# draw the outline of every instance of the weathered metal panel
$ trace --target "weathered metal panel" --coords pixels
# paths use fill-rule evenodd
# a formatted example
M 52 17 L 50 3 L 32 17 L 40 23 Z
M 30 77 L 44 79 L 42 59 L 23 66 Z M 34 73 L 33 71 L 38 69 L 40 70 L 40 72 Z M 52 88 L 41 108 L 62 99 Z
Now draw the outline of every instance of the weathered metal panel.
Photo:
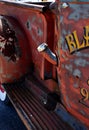
M 63 103 L 69 112 L 70 112 L 80 120 L 86 125 L 89 126 L 89 2 L 85 3 L 81 2 L 76 2 L 78 3 L 66 3 L 67 6 L 63 6 L 64 3 L 60 4 L 62 5 L 60 11 L 60 33 L 61 31 L 59 44 L 60 48 L 59 52 L 60 58 L 59 57 L 60 63 L 58 69 L 59 81 L 61 93 L 61 98 Z
M 31 69 L 29 65 L 29 69 L 34 70 L 43 80 L 45 76 L 48 77 L 52 77 L 52 72 L 53 66 L 49 63 L 38 53 L 37 48 L 41 43 L 46 42 L 53 51 L 54 45 L 54 25 L 54 16 L 52 12 L 50 11 L 49 11 L 45 13 L 44 10 L 44 6 L 42 5 L 34 5 L 34 6 L 31 4 L 14 2 L 6 1 L 0 1 L 0 15 L 8 16 L 13 17 L 16 21 L 13 22 L 13 24 L 11 23 L 13 27 L 17 37 L 22 41 L 19 43 L 23 50 L 22 54 L 26 52 L 25 51 L 27 52 L 28 62 L 29 60 L 32 64 L 33 65 Z M 2 73 L 6 72 L 5 69 L 7 67 L 3 66 L 5 67 L 0 67 L 3 68 Z M 20 34 L 20 36 L 18 35 L 19 31 L 23 31 L 22 36 Z M 24 69 L 28 68 L 28 67 L 25 66 L 25 61 L 24 59 L 23 67 L 24 65 Z M 9 64 L 6 62 L 1 62 L 1 64 Z M 18 23 L 18 28 L 17 26 L 15 22 L 17 21 Z M 24 47 L 24 45 L 27 45 L 27 48 Z M 20 71 L 18 68 L 18 72 Z M 12 64 L 8 65 L 11 66 L 11 65 Z M 20 67 L 19 67 L 20 69 L 22 68 Z M 4 79 L 3 82 L 5 81 Z M 14 23 L 14 27 L 13 25 Z M 7 73 L 8 75 L 8 72 Z
M 18 22 L 14 18 L 5 16 L 1 16 L 0 19 L 0 80 L 2 83 L 5 82 L 11 82 L 19 78 L 28 72 L 30 64 L 30 60 L 27 59 L 29 59 L 28 54 L 29 54 L 28 51 L 28 45 L 24 45 L 27 43 L 27 39 L 25 37 L 24 39 L 24 34 Z

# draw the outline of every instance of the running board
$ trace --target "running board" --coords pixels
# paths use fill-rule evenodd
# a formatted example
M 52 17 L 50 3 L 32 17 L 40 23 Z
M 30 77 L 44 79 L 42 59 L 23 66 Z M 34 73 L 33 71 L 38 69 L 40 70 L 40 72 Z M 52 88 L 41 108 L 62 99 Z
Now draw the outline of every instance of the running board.
M 35 78 L 33 77 L 32 77 L 22 82 L 12 84 L 4 85 L 5 87 L 5 89 L 9 98 L 16 110 L 21 119 L 27 128 L 29 130 L 66 130 L 71 130 L 71 127 L 67 124 L 53 111 L 49 111 L 45 109 L 43 105 L 40 101 L 41 96 L 38 95 L 42 94 L 46 96 L 49 92 L 45 89 L 42 90 L 41 88 L 45 88 L 43 86 L 39 87 L 38 88 L 39 84 L 37 80 L 34 81 L 36 82 L 33 82 Z M 35 85 L 37 84 L 38 86 Z

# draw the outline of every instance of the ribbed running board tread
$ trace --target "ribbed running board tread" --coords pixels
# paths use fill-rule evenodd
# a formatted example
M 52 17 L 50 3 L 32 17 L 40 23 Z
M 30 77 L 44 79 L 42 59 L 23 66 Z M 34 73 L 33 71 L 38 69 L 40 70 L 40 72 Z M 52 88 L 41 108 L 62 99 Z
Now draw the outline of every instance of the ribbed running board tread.
M 24 84 L 26 83 L 14 83 L 16 84 L 9 85 L 5 85 L 5 88 L 10 99 L 16 110 L 23 122 L 27 128 L 29 130 L 71 130 L 71 129 L 66 123 L 62 121 L 60 117 L 54 112 L 50 112 L 45 109 L 39 101 L 38 98 L 36 98 L 34 94 L 31 93 L 30 86 L 26 85 Z

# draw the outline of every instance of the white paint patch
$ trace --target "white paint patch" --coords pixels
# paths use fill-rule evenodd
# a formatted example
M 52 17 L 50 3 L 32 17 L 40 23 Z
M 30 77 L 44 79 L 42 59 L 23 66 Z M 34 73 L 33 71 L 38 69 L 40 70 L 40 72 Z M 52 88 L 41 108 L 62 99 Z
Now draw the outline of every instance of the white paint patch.
M 6 91 L 2 92 L 0 89 L 0 99 L 1 101 L 5 101 L 6 97 Z

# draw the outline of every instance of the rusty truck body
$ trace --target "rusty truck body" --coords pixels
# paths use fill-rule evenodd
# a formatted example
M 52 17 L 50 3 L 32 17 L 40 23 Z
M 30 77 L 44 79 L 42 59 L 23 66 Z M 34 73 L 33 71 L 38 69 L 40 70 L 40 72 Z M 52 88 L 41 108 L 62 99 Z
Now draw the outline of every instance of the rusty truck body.
M 0 97 L 1 101 L 6 102 L 7 96 L 12 103 L 21 119 L 25 125 L 28 130 L 73 130 L 88 130 L 89 128 L 89 0 L 58 0 L 54 2 L 40 2 L 18 1 L 9 1 L 1 0 L 0 3 Z

